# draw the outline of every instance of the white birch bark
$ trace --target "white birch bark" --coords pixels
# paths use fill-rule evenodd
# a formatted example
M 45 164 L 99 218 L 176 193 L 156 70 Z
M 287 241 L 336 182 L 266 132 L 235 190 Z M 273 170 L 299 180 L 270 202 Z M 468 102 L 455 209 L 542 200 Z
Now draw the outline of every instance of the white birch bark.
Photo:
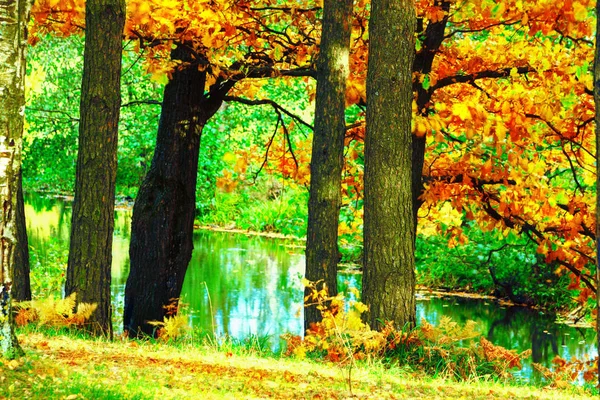
M 21 166 L 21 155 L 25 100 L 24 95 L 26 32 L 30 10 L 33 0 L 0 0 L 0 356 L 6 358 L 15 358 L 22 353 L 17 341 L 14 331 L 13 319 L 11 313 L 11 279 L 16 247 L 16 212 L 17 179 Z

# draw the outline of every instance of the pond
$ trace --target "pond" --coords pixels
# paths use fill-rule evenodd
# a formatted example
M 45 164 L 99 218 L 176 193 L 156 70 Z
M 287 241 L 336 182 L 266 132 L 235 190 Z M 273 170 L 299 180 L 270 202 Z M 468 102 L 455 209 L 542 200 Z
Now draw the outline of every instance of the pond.
M 302 303 L 303 295 L 301 282 L 304 266 L 303 243 L 236 234 L 198 230 L 194 234 L 194 250 L 183 287 L 182 300 L 187 305 L 191 326 L 242 339 L 250 335 L 271 336 L 274 344 L 280 334 L 286 332 L 302 334 Z M 450 297 L 432 297 L 419 295 L 417 301 L 417 320 L 424 319 L 436 325 L 444 314 L 463 325 L 468 319 L 477 322 L 479 331 L 495 344 L 521 352 L 531 348 L 533 361 L 549 367 L 553 358 L 558 355 L 565 359 L 591 357 L 596 354 L 594 329 L 575 328 L 555 323 L 553 318 L 541 312 L 519 307 L 503 307 L 492 301 Z M 69 202 L 29 194 L 26 198 L 26 213 L 30 247 L 36 252 L 41 260 L 45 258 L 52 242 L 67 252 L 71 211 Z M 115 213 L 115 229 L 113 249 L 112 286 L 114 307 L 118 319 L 122 313 L 124 288 L 129 268 L 128 248 L 131 211 L 118 209 Z M 342 273 L 339 277 L 340 289 L 360 286 L 360 274 Z M 538 379 L 528 360 L 517 374 L 525 379 Z

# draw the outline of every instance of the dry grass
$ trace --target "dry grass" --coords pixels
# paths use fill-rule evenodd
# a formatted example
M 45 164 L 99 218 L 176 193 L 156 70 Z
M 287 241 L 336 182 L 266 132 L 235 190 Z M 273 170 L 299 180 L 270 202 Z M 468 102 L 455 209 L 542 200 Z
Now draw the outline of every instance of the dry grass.
M 208 347 L 174 347 L 169 345 L 134 341 L 106 342 L 32 333 L 19 338 L 28 356 L 17 362 L 0 364 L 0 398 L 23 399 L 272 399 L 503 399 L 576 399 L 593 398 L 579 388 L 560 390 L 510 386 L 484 381 L 460 383 L 445 381 L 400 371 L 387 370 L 379 365 L 352 369 L 352 393 L 348 390 L 347 371 L 331 365 L 291 359 L 266 358 L 250 355 L 234 355 L 229 352 L 220 352 Z

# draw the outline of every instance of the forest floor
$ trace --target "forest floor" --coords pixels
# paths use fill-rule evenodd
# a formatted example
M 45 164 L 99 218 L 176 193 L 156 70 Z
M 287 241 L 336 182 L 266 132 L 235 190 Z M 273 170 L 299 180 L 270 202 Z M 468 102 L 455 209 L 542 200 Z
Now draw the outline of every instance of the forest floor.
M 19 334 L 19 340 L 27 356 L 15 361 L 0 361 L 0 399 L 270 399 L 534 399 L 575 399 L 594 398 L 580 387 L 570 386 L 562 389 L 521 386 L 486 381 L 458 382 L 429 377 L 403 369 L 387 368 L 378 363 L 352 368 L 351 379 L 352 392 L 349 388 L 348 369 L 329 364 L 284 358 L 270 358 L 242 349 L 225 349 L 195 344 L 174 346 L 167 344 L 125 340 L 105 341 L 39 333 Z

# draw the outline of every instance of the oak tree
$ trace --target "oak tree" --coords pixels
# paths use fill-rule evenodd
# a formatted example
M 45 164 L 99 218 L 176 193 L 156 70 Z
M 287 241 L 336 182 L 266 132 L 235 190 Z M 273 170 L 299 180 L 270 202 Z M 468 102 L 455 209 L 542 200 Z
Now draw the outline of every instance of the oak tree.
M 122 40 L 125 18 L 125 0 L 87 0 L 85 7 L 85 19 L 86 27 L 83 76 L 80 109 L 79 142 L 68 264 L 65 286 L 66 296 L 77 292 L 77 302 L 94 303 L 98 306 L 86 327 L 91 333 L 112 337 L 111 304 L 111 281 L 112 241 L 114 222 L 115 184 L 117 165 L 118 124 L 121 100 L 120 89 Z
M 157 76 L 168 74 L 169 80 L 165 89 L 155 151 L 151 167 L 140 189 L 134 208 L 130 254 L 130 271 L 125 292 L 124 329 L 132 335 L 154 334 L 154 327 L 147 321 L 162 320 L 172 310 L 176 310 L 181 289 L 193 248 L 192 239 L 199 146 L 203 127 L 241 80 L 277 76 L 305 75 L 306 47 L 314 45 L 314 39 L 307 33 L 314 29 L 315 11 L 302 9 L 292 17 L 293 27 L 283 31 L 272 29 L 282 15 L 288 15 L 289 9 L 284 7 L 253 5 L 246 2 L 227 3 L 205 2 L 188 6 L 178 3 L 161 3 L 154 6 L 157 12 L 151 16 L 140 12 L 147 2 L 134 5 L 137 9 L 126 30 L 131 37 L 135 37 L 154 54 L 162 54 L 165 64 L 152 66 Z
M 306 251 L 306 279 L 326 286 L 331 297 L 337 295 L 337 267 L 340 257 L 338 246 L 338 225 L 341 202 L 341 177 L 346 126 L 345 115 L 346 83 L 349 72 L 349 61 L 352 7 L 353 0 L 325 0 L 323 6 L 322 31 L 317 64 L 315 118 L 310 166 L 310 194 L 308 208 L 308 221 Z M 320 312 L 315 305 L 306 305 L 304 312 L 304 325 L 307 330 L 311 324 L 320 320 Z M 305 295 L 311 295 L 311 289 L 307 287 Z
M 415 284 L 415 257 L 414 253 L 415 223 L 413 219 L 412 164 L 412 70 L 415 53 L 414 35 L 416 24 L 414 2 L 403 0 L 372 0 L 371 5 L 371 16 L 369 24 L 369 51 L 367 81 L 367 102 L 365 150 L 364 195 L 364 248 L 362 301 L 370 307 L 364 317 L 374 329 L 386 321 L 394 321 L 395 325 L 413 327 L 415 323 L 416 306 L 414 294 Z

